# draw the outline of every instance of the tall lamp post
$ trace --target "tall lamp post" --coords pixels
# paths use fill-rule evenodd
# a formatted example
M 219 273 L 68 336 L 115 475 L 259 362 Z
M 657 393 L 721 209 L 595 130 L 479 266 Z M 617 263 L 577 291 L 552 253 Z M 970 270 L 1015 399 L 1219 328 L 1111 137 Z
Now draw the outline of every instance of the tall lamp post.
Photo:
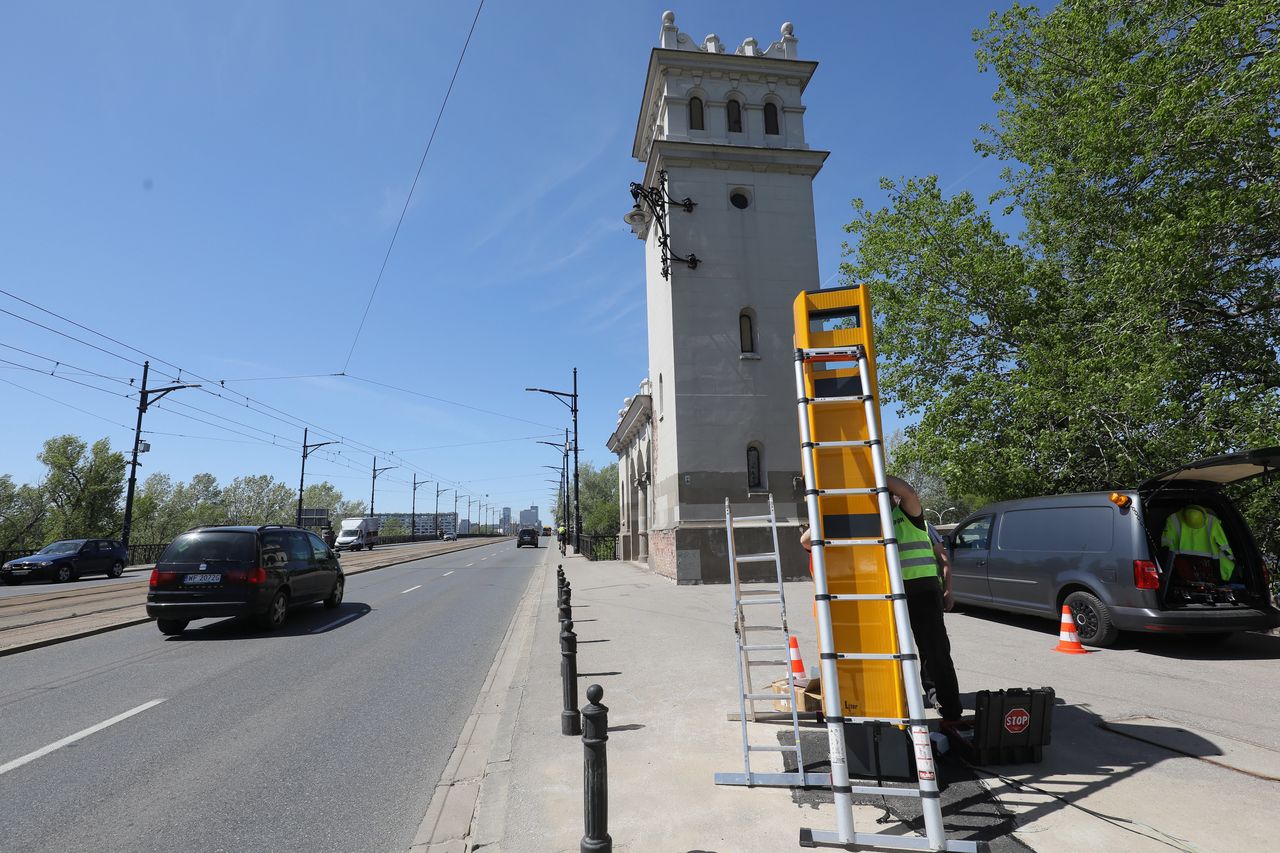
M 442 488 L 438 485 L 435 498 L 435 509 L 433 521 L 433 527 L 436 532 L 437 539 L 442 538 L 442 533 L 440 529 L 439 518 L 439 498 L 442 493 L 449 491 L 449 488 Z
M 569 448 L 568 429 L 565 429 L 565 442 L 561 445 L 550 442 L 539 440 L 538 443 L 553 447 L 560 451 L 562 455 L 562 476 L 563 482 L 560 490 L 563 500 L 562 522 L 567 528 L 570 522 L 568 500 L 568 480 L 567 461 Z
M 373 459 L 371 490 L 371 498 L 369 515 L 375 518 L 374 504 L 376 489 L 376 479 L 380 473 L 399 467 L 400 466 L 386 466 L 379 468 L 376 463 L 376 455 Z
M 336 441 L 329 441 L 312 444 L 308 444 L 308 428 L 304 428 L 304 439 L 302 447 L 302 455 L 296 525 L 298 527 L 302 527 L 303 497 L 306 461 L 311 451 L 320 447 L 337 443 Z
M 458 526 L 457 523 L 457 505 L 459 497 L 459 494 L 456 488 L 454 488 L 454 506 L 453 513 L 455 525 L 455 530 L 454 532 L 456 535 Z
M 578 407 L 577 367 L 573 371 L 573 392 L 564 392 L 541 388 L 526 387 L 526 391 L 545 393 L 551 395 L 569 407 L 572 415 L 573 431 L 573 486 L 574 496 L 573 507 L 574 529 L 574 543 L 576 551 L 579 545 L 578 538 L 581 533 L 581 510 L 579 500 L 579 462 Z
M 124 517 L 123 521 L 121 539 L 123 546 L 127 549 L 129 545 L 136 480 L 136 472 L 138 465 L 138 454 L 142 452 L 141 429 L 143 417 L 152 401 L 157 401 L 173 391 L 189 388 L 199 388 L 200 384 L 181 384 L 152 389 L 146 388 L 149 372 L 149 360 L 144 361 L 139 397 L 138 412 L 135 431 L 135 439 L 132 452 L 130 476 L 128 482 Z
M 419 487 L 433 481 L 417 481 L 415 472 L 413 476 L 413 487 L 411 517 L 411 532 L 410 530 L 411 541 L 416 541 L 416 492 Z

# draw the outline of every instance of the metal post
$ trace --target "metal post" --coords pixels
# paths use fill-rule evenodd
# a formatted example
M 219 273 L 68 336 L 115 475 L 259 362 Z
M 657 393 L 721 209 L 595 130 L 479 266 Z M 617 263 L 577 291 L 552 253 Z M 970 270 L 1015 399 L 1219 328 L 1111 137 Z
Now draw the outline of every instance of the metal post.
M 574 504 L 575 534 L 575 550 L 580 552 L 580 539 L 582 526 L 579 487 L 579 446 L 578 423 L 578 398 L 577 369 L 575 366 L 573 373 L 572 415 L 574 435 Z
M 304 427 L 304 439 L 302 449 L 301 469 L 299 486 L 296 523 L 296 527 L 302 527 L 303 499 L 303 495 L 305 478 L 305 468 L 307 456 L 308 432 L 308 428 Z
M 591 684 L 586 691 L 588 703 L 582 710 L 584 759 L 583 791 L 584 795 L 584 834 L 580 843 L 580 853 L 612 853 L 612 840 L 608 832 L 608 794 L 607 771 L 608 707 L 601 704 L 603 689 L 599 684 Z
M 147 383 L 149 371 L 149 361 L 144 361 L 135 432 L 135 439 L 132 452 L 130 476 L 128 481 L 124 516 L 121 539 L 123 546 L 127 549 L 129 545 L 133 504 L 136 484 L 136 471 L 138 464 L 138 459 L 142 421 L 147 405 Z
M 582 735 L 582 730 L 578 705 L 576 651 L 577 640 L 572 621 L 568 620 L 561 623 L 560 641 L 562 658 L 561 671 L 563 685 L 562 735 Z M 564 607 L 560 610 L 563 614 Z
M 370 509 L 369 513 L 370 517 L 375 517 L 374 506 L 374 502 L 376 490 L 376 479 L 377 473 L 376 456 L 373 457 L 371 488 L 371 494 Z

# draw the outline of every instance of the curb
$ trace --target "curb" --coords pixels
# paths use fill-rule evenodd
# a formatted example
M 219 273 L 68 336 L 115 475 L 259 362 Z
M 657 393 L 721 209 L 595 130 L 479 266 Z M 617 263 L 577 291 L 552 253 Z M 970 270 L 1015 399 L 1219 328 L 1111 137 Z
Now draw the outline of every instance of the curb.
M 410 848 L 411 853 L 461 853 L 481 847 L 497 852 L 505 830 L 506 793 L 509 782 L 511 747 L 528 672 L 534 629 L 545 579 L 544 569 L 552 563 L 551 550 L 536 567 L 500 645 L 500 650 L 486 676 L 476 702 L 437 785 Z
M 74 631 L 57 636 L 0 648 L 0 657 L 6 656 L 88 637 L 153 621 L 151 616 L 140 618 L 131 618 L 108 625 Z M 344 576 L 356 575 L 423 559 L 427 559 L 498 543 L 490 541 L 481 543 L 470 544 L 454 549 L 433 554 L 396 559 L 391 562 L 358 568 L 351 571 L 344 571 Z

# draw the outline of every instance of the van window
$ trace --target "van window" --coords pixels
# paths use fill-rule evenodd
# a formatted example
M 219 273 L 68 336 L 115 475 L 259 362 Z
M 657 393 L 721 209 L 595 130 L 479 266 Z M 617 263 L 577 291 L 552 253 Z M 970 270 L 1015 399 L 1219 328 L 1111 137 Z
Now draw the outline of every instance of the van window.
M 990 530 L 992 519 L 991 515 L 974 520 L 955 532 L 954 541 L 956 549 L 988 549 L 990 540 Z
M 999 532 L 998 549 L 1006 551 L 1040 551 L 1105 553 L 1111 551 L 1113 539 L 1112 511 L 1107 507 L 1047 507 L 1009 511 L 1004 514 Z
M 188 563 L 211 562 L 253 564 L 256 560 L 256 542 L 254 533 L 241 531 L 214 531 L 185 532 L 168 545 L 158 563 Z

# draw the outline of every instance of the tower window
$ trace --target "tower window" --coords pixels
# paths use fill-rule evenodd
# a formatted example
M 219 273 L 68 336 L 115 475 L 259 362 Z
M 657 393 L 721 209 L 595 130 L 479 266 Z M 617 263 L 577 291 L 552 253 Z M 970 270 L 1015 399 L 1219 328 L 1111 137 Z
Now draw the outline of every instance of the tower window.
M 761 459 L 761 451 L 758 445 L 753 444 L 748 446 L 746 454 L 748 487 L 749 491 L 759 491 L 764 489 Z
M 741 353 L 755 353 L 753 321 L 751 313 L 749 309 L 744 309 L 739 316 Z
M 730 99 L 727 104 L 727 120 L 728 132 L 735 133 L 739 133 L 743 132 L 742 116 L 740 103 L 736 100 Z
M 704 109 L 702 99 L 697 96 L 690 98 L 688 106 L 689 112 L 689 128 L 692 130 L 704 130 Z M 775 125 L 776 123 L 776 114 L 775 116 Z
M 770 135 L 779 135 L 779 126 L 777 106 L 772 103 L 765 103 L 763 112 L 764 114 L 765 134 Z

